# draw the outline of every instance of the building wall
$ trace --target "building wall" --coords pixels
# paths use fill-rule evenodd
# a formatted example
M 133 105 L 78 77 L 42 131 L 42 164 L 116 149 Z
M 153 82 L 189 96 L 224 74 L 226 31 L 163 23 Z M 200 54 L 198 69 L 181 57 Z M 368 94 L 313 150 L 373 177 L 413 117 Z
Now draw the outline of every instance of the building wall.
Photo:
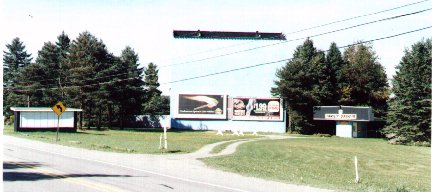
M 178 39 L 172 51 L 181 55 L 190 55 L 187 57 L 173 60 L 169 69 L 171 73 L 170 96 L 170 105 L 171 127 L 176 128 L 200 130 L 236 130 L 249 131 L 272 132 L 282 133 L 286 132 L 285 123 L 285 118 L 281 121 L 239 121 L 229 120 L 228 116 L 225 120 L 201 119 L 183 119 L 175 117 L 178 103 L 176 96 L 179 94 L 206 94 L 227 95 L 231 97 L 246 97 L 267 98 L 272 97 L 270 90 L 274 86 L 275 74 L 278 69 L 285 65 L 285 62 L 273 62 L 288 57 L 288 53 L 278 45 L 249 51 L 243 51 L 252 48 L 278 43 L 280 41 L 244 41 L 222 40 L 192 40 Z M 254 65 L 259 65 L 258 67 L 248 68 Z M 269 63 L 264 65 L 259 64 Z
M 232 107 L 230 103 L 232 102 L 232 98 L 227 99 L 227 109 L 224 113 L 224 119 L 210 119 L 200 118 L 203 116 L 197 115 L 198 118 L 189 119 L 181 118 L 176 117 L 177 112 L 179 105 L 178 96 L 172 96 L 170 105 L 171 107 L 171 120 L 170 127 L 174 128 L 196 130 L 220 130 L 224 131 L 227 130 L 236 131 L 251 132 L 255 131 L 262 132 L 271 132 L 282 133 L 286 132 L 286 115 L 285 111 L 281 106 L 282 119 L 278 120 L 232 120 Z M 219 115 L 215 118 L 221 118 Z
M 75 112 L 64 112 L 61 116 L 58 123 L 58 118 L 56 114 L 52 112 L 42 111 L 23 111 L 19 112 L 16 112 L 17 118 L 18 118 L 15 122 L 15 131 L 22 131 L 45 130 L 52 130 L 57 129 L 57 125 L 59 122 L 59 128 L 63 130 L 74 131 L 76 130 Z

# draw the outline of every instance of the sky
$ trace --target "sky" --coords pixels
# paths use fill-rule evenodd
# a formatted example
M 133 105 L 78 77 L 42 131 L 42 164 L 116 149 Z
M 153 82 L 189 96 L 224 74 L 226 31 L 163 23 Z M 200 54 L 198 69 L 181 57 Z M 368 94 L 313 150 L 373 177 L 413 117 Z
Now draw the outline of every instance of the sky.
M 370 40 L 402 33 L 430 26 L 432 22 L 431 10 L 408 16 L 391 19 L 319 36 L 316 35 L 369 22 L 432 8 L 431 1 L 413 0 L 390 0 L 386 1 L 366 0 L 361 1 L 341 0 L 322 1 L 316 0 L 301 1 L 289 0 L 240 0 L 236 1 L 228 0 L 215 1 L 211 0 L 192 1 L 168 0 L 164 1 L 144 0 L 56 0 L 2 0 L 0 5 L 1 43 L 3 51 L 14 37 L 19 37 L 24 43 L 28 52 L 32 54 L 34 60 L 45 42 L 55 42 L 58 35 L 63 31 L 73 40 L 82 32 L 88 31 L 105 43 L 109 51 L 118 56 L 126 46 L 131 46 L 139 56 L 142 67 L 152 62 L 159 66 L 159 80 L 163 94 L 169 95 L 175 92 L 223 92 L 227 94 L 268 97 L 270 88 L 274 83 L 276 70 L 283 66 L 286 62 L 279 62 L 260 67 L 175 83 L 171 82 L 248 66 L 291 58 L 295 48 L 303 42 L 305 37 L 311 37 L 318 49 L 327 50 L 331 42 L 335 42 L 338 46 L 344 46 L 360 41 Z M 373 42 L 372 45 L 389 78 L 395 74 L 395 67 L 403 56 L 404 50 L 422 39 L 431 37 L 432 27 L 425 30 L 396 37 Z M 289 41 L 208 40 L 174 39 L 172 34 L 173 30 L 199 30 L 215 31 L 283 32 Z M 327 23 L 385 10 L 417 2 L 421 3 L 385 12 L 295 33 L 299 30 Z M 260 46 L 267 46 L 251 51 L 243 51 Z

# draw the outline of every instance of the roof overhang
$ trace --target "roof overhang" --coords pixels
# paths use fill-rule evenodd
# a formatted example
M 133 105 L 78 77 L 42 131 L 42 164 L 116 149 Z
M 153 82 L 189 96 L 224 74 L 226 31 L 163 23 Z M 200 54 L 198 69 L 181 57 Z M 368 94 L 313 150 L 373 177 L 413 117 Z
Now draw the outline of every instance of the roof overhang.
M 53 110 L 51 108 L 47 107 L 12 107 L 10 108 L 12 111 L 27 112 L 52 112 Z M 82 112 L 82 109 L 72 108 L 66 108 L 66 111 L 64 112 Z

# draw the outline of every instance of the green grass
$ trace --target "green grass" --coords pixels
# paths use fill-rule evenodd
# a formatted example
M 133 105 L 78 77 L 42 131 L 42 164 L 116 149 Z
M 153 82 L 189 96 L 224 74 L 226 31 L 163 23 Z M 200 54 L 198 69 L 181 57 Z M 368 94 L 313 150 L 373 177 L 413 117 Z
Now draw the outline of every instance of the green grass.
M 95 150 L 128 153 L 162 154 L 175 153 L 190 153 L 196 151 L 205 145 L 222 141 L 233 140 L 241 138 L 256 138 L 252 136 L 245 136 L 241 137 L 228 135 L 220 136 L 213 131 L 191 131 L 169 130 L 167 134 L 168 140 L 168 150 L 159 150 L 159 142 L 160 136 L 163 132 L 163 129 L 132 130 L 111 130 L 99 131 L 93 130 L 79 131 L 76 133 L 59 133 L 60 142 L 56 142 L 56 132 L 13 132 L 13 128 L 10 126 L 5 126 L 4 134 L 51 143 L 57 143 L 63 145 L 83 148 Z
M 214 147 L 210 152 L 212 154 L 216 154 L 224 150 L 224 148 L 225 150 L 227 146 L 236 142 L 239 142 L 237 141 L 229 141 L 227 142 L 226 142 L 222 144 L 220 144 Z
M 431 191 L 431 152 L 429 147 L 422 147 L 390 145 L 386 141 L 379 139 L 347 139 L 346 138 L 308 138 L 251 142 L 241 145 L 235 154 L 228 156 L 215 157 L 203 159 L 206 164 L 225 170 L 240 173 L 245 175 L 275 180 L 290 183 L 348 191 Z M 358 158 L 359 166 L 360 184 L 355 184 L 354 155 Z

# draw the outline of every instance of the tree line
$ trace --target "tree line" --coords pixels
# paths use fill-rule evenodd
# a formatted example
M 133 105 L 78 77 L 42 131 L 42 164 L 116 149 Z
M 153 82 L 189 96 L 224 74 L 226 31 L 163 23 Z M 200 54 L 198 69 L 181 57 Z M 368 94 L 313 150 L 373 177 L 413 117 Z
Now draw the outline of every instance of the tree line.
M 275 96 L 281 97 L 286 101 L 287 115 L 287 131 L 310 134 L 316 133 L 321 123 L 313 120 L 313 106 L 337 106 L 341 105 L 352 106 L 371 106 L 376 117 L 385 122 L 385 127 L 379 131 L 393 143 L 400 144 L 409 144 L 423 142 L 430 146 L 431 132 L 431 58 L 432 52 L 431 39 L 423 40 L 413 45 L 411 49 L 407 49 L 397 68 L 397 72 L 390 88 L 383 66 L 378 62 L 378 57 L 371 44 L 358 42 L 345 48 L 343 54 L 334 42 L 327 51 L 320 50 L 315 47 L 311 39 L 307 39 L 294 50 L 293 57 L 283 67 L 277 70 L 276 75 L 275 86 L 271 88 L 271 93 Z
M 13 115 L 9 108 L 13 106 L 20 106 L 45 107 L 53 105 L 60 100 L 68 107 L 84 109 L 79 118 L 79 127 L 120 127 L 130 126 L 136 119 L 136 115 L 146 114 L 157 115 L 169 113 L 169 98 L 160 94 L 158 76 L 158 69 L 156 64 L 150 63 L 144 68 L 140 66 L 138 54 L 128 45 L 122 51 L 119 57 L 109 52 L 105 44 L 89 32 L 85 30 L 73 41 L 63 32 L 58 36 L 56 43 L 46 42 L 38 52 L 35 62 L 32 62 L 32 55 L 27 53 L 25 46 L 18 37 L 13 39 L 11 43 L 6 45 L 3 57 L 3 86 L 4 90 L 3 94 L 4 102 L 3 114 L 7 119 Z

